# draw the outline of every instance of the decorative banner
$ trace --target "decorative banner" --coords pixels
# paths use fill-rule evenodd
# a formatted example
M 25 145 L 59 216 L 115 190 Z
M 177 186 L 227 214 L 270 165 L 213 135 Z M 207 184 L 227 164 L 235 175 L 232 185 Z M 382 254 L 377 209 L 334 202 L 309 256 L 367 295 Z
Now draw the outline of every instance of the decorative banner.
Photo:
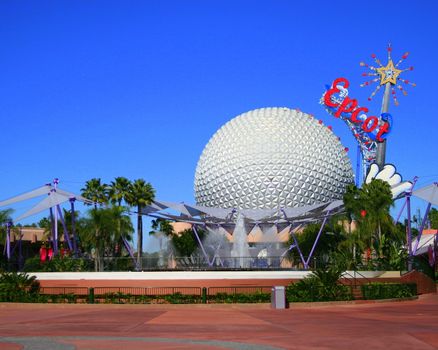
M 325 107 L 326 111 L 334 116 L 343 120 L 351 130 L 361 149 L 365 160 L 371 162 L 375 160 L 376 156 L 377 142 L 382 142 L 390 131 L 392 123 L 392 119 L 390 113 L 383 113 L 380 120 L 375 116 L 367 116 L 368 108 L 359 106 L 358 101 L 348 96 L 349 81 L 344 78 L 336 78 L 321 98 L 321 102 Z

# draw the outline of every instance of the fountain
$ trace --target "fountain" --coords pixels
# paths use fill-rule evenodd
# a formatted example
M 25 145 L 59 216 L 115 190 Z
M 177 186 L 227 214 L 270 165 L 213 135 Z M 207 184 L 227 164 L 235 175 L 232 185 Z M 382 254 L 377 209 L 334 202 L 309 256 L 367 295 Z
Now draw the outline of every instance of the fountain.
M 249 247 L 247 240 L 247 233 L 245 225 L 245 220 L 244 216 L 240 213 L 238 213 L 236 224 L 233 234 L 233 243 L 231 252 L 231 256 L 233 259 L 233 266 L 236 268 L 249 268 L 251 264 L 249 258 L 250 258 Z

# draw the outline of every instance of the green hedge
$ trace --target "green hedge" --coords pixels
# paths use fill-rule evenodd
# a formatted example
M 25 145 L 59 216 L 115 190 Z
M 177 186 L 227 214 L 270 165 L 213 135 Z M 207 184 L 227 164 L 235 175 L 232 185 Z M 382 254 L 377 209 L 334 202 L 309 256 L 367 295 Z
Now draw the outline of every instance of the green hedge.
M 396 283 L 380 283 L 376 282 L 376 283 L 365 284 L 361 286 L 362 294 L 364 299 L 369 300 L 381 299 L 402 298 L 416 296 L 417 294 L 417 287 L 415 283 L 404 284 Z
M 207 299 L 209 303 L 265 303 L 270 302 L 271 294 L 269 293 L 258 291 L 254 293 L 237 293 L 233 294 L 223 293 L 219 293 L 212 295 L 208 295 Z
M 286 290 L 286 298 L 288 302 L 310 302 L 333 301 L 340 301 L 353 300 L 352 292 L 350 287 L 345 285 L 339 284 L 332 286 L 328 286 L 318 285 L 314 283 L 309 283 L 309 281 L 302 280 L 287 287 Z
M 201 303 L 201 296 L 198 295 L 184 294 L 177 292 L 177 293 L 162 295 L 138 295 L 126 293 L 118 292 L 111 292 L 100 295 L 95 295 L 94 303 L 119 304 L 161 304 L 165 303 L 176 304 L 192 304 Z

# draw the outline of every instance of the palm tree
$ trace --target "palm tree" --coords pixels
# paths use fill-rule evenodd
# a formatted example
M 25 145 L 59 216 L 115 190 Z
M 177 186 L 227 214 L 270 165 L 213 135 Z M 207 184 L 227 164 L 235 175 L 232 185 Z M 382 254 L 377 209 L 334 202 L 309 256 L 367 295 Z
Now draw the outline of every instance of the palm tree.
M 4 210 L 0 210 L 0 241 L 3 242 L 4 242 L 6 235 L 6 229 L 5 225 L 10 222 L 12 221 L 11 215 L 13 211 L 12 209 L 6 209 Z
M 356 259 L 357 241 L 359 237 L 356 233 L 353 237 L 352 234 L 352 226 L 353 220 L 355 220 L 357 216 L 360 212 L 360 206 L 358 202 L 359 194 L 359 189 L 355 185 L 351 184 L 347 186 L 346 191 L 343 197 L 344 206 L 345 212 L 345 217 L 348 221 L 348 235 L 347 240 L 352 246 L 352 250 L 353 258 Z
M 107 185 L 102 183 L 100 178 L 93 178 L 85 182 L 85 187 L 81 189 L 81 195 L 86 198 L 90 200 L 94 203 L 94 208 L 97 209 L 97 204 L 103 204 L 108 202 L 108 198 L 106 193 Z
M 116 176 L 115 181 L 111 181 L 108 192 L 109 199 L 112 204 L 116 204 L 121 207 L 122 202 L 126 197 L 129 192 L 129 190 L 131 183 L 127 178 L 123 177 L 117 177 Z
M 120 240 L 122 236 L 129 237 L 134 230 L 129 216 L 127 215 L 126 208 L 118 206 L 114 206 L 107 208 L 94 208 L 89 211 L 89 217 L 82 232 L 83 236 L 81 237 L 85 244 L 95 249 L 95 271 L 103 271 L 103 258 L 105 255 L 112 254 L 115 246 Z
M 3 210 L 0 210 L 0 224 L 3 224 L 11 221 L 11 215 L 13 211 L 12 209 L 7 209 Z
M 153 235 L 159 232 L 163 233 L 167 236 L 171 236 L 175 233 L 172 225 L 171 222 L 162 218 L 158 218 L 154 220 L 152 220 L 151 225 L 152 231 L 149 232 L 150 235 Z
M 392 220 L 390 214 L 390 209 L 393 204 L 393 200 L 390 186 L 388 183 L 378 179 L 375 179 L 368 184 L 364 184 L 359 193 L 359 200 L 363 207 L 364 213 L 364 223 L 368 225 L 371 234 L 374 234 L 374 238 L 377 240 L 378 246 L 378 253 L 380 257 L 383 257 L 383 243 L 382 226 L 391 227 L 393 226 Z
M 351 184 L 349 185 L 348 185 L 345 193 L 343 197 L 344 206 L 345 210 L 345 215 L 349 223 L 349 234 L 351 234 L 351 225 L 356 215 L 359 211 L 358 204 L 359 190 L 355 185 Z
M 137 264 L 141 269 L 141 262 L 143 242 L 143 236 L 142 213 L 142 208 L 150 204 L 154 198 L 155 194 L 155 191 L 150 183 L 147 182 L 143 179 L 138 179 L 132 182 L 128 192 L 125 198 L 126 202 L 131 206 L 135 206 L 137 209 L 137 233 L 138 237 L 137 250 Z

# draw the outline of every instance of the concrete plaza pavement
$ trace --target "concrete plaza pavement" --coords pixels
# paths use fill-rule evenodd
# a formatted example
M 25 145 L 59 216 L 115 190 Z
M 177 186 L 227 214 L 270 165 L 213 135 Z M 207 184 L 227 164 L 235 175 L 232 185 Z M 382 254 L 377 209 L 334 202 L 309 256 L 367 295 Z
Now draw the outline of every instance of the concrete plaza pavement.
M 22 304 L 0 303 L 0 349 L 172 349 L 258 349 L 263 350 L 286 349 L 386 349 L 414 349 L 421 350 L 438 349 L 438 294 L 421 295 L 418 300 L 397 302 L 362 303 L 356 304 L 292 305 L 288 310 L 271 310 L 268 304 L 254 305 L 134 305 L 40 304 Z

